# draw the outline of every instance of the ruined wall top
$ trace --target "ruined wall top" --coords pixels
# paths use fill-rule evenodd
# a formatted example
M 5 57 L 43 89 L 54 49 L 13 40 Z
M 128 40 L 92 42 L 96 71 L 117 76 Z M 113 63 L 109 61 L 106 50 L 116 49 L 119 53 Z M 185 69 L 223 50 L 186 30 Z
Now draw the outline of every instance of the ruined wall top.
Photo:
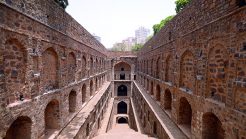
M 159 33 L 156 34 L 153 38 L 149 40 L 139 52 L 138 55 L 142 55 L 142 54 L 150 51 L 158 47 L 163 46 L 176 40 L 176 42 L 179 38 L 184 37 L 188 34 L 191 33 L 196 30 L 203 27 L 212 22 L 214 22 L 219 19 L 235 11 L 240 7 L 238 4 L 237 0 L 223 1 L 217 0 L 213 1 L 207 0 L 192 0 L 190 4 L 188 5 L 168 23 L 161 29 Z M 241 23 L 236 23 L 239 24 Z
M 84 28 L 74 19 L 61 7 L 53 0 L 30 0 L 26 1 L 20 0 L 0 0 L 0 5 L 1 3 L 10 7 L 46 25 L 66 35 L 71 37 L 71 38 L 88 46 L 100 52 L 105 53 L 107 51 L 105 47 L 99 42 Z
M 136 57 L 137 56 L 137 52 L 129 51 L 110 51 L 106 52 L 108 53 L 108 55 L 109 58 L 113 58 L 128 57 Z

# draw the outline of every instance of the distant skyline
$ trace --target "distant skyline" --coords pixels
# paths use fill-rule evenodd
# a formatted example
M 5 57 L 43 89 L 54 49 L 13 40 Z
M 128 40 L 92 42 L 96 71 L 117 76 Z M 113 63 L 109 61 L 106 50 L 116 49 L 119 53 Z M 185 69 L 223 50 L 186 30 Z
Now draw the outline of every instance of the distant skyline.
M 120 42 L 128 37 L 134 37 L 135 30 L 141 26 L 148 28 L 152 31 L 152 26 L 158 23 L 167 16 L 175 14 L 175 0 L 102 0 L 69 0 L 69 5 L 66 10 L 70 15 L 92 34 L 94 33 L 101 38 L 101 43 L 107 48 L 111 48 L 115 42 Z

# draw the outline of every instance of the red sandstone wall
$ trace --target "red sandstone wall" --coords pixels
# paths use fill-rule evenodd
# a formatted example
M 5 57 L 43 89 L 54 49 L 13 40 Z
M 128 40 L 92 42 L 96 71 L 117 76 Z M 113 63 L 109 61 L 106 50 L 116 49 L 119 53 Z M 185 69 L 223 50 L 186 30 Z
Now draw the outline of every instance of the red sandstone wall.
M 75 20 L 68 14 L 53 0 L 44 1 L 36 0 L 29 0 L 24 2 L 20 0 L 3 0 L 5 1 L 0 1 L 0 3 L 4 4 L 30 17 L 31 19 L 25 20 L 22 22 L 12 22 L 12 24 L 8 24 L 7 21 L 11 22 L 14 18 L 10 18 L 12 19 L 6 21 L 4 17 L 4 13 L 2 14 L 0 18 L 3 23 L 1 24 L 5 24 L 12 25 L 11 28 L 13 29 L 17 27 L 21 27 L 22 29 L 27 30 L 33 33 L 46 33 L 46 30 L 37 31 L 34 25 L 36 25 L 29 22 L 27 21 L 33 19 L 36 20 L 49 27 L 60 32 L 65 35 L 70 37 L 69 39 L 73 39 L 80 43 L 84 43 L 83 44 L 92 48 L 98 50 L 103 53 L 107 52 L 106 51 L 105 47 L 99 42 L 84 28 Z M 67 42 L 69 41 L 68 38 L 60 38 L 52 37 L 50 32 L 50 35 L 48 35 L 44 38 L 48 38 L 50 40 L 58 39 L 62 39 L 66 41 Z M 71 47 L 77 47 L 75 46 L 68 46 Z M 22 24 L 25 23 L 25 25 Z
M 84 29 L 52 1 L 44 1 L 34 0 L 23 2 L 19 0 L 0 1 L 0 105 L 1 109 L 0 116 L 0 138 L 5 136 L 8 131 L 15 120 L 22 119 L 16 122 L 31 121 L 32 124 L 28 124 L 28 128 L 24 134 L 28 134 L 31 138 L 40 138 L 44 136 L 47 129 L 51 127 L 47 123 L 48 113 L 54 113 L 50 115 L 56 116 L 52 122 L 61 130 L 71 119 L 71 110 L 77 112 L 82 108 L 82 104 L 88 102 L 92 96 L 104 84 L 109 73 L 107 71 L 110 67 L 104 47 L 99 43 Z M 57 107 L 48 107 L 51 102 L 55 102 Z M 76 96 L 73 95 L 73 99 L 69 99 L 72 92 L 76 91 Z M 14 131 L 23 128 L 18 125 Z M 85 89 L 81 88 L 86 85 Z M 85 93 L 82 97 L 82 92 Z M 20 100 L 22 97 L 24 100 Z M 30 127 L 32 130 L 28 130 Z
M 172 95 L 172 104 L 171 117 L 179 126 L 182 120 L 182 114 L 185 108 L 188 112 L 188 103 L 192 108 L 191 134 L 191 138 L 201 138 L 205 127 L 208 125 L 203 118 L 212 113 L 217 116 L 220 121 L 225 132 L 225 138 L 246 138 L 245 123 L 246 110 L 245 106 L 246 82 L 246 73 L 244 69 L 246 69 L 245 59 L 246 49 L 245 50 L 246 34 L 245 22 L 246 16 L 246 6 L 238 7 L 235 0 L 227 1 L 220 1 L 194 0 L 187 7 L 170 22 L 156 35 L 149 41 L 145 45 L 138 54 L 138 78 L 140 83 L 156 97 L 156 89 L 150 86 L 160 85 L 163 92 L 160 106 L 164 107 L 165 102 L 164 93 L 167 89 L 171 91 Z M 183 101 L 184 97 L 189 102 Z M 181 106 L 187 104 L 186 108 Z M 157 61 L 161 58 L 161 62 Z

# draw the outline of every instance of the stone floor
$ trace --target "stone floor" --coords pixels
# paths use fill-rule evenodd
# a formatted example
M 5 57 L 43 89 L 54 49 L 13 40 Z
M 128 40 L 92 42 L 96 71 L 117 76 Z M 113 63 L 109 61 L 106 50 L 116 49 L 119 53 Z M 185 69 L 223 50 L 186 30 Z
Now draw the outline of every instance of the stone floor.
M 155 138 L 147 136 L 147 135 L 142 134 L 139 132 L 137 132 L 130 128 L 128 124 L 116 124 L 113 128 L 106 133 L 102 134 L 99 135 L 93 138 L 94 139 L 155 139 Z

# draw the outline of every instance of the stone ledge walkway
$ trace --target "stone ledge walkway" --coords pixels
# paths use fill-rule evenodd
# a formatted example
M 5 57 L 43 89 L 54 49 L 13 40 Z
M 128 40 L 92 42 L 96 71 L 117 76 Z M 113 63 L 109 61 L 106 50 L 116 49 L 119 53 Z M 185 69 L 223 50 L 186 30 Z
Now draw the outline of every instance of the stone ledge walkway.
M 143 97 L 146 101 L 159 121 L 166 132 L 170 139 L 187 139 L 187 137 L 179 128 L 169 117 L 160 107 L 152 97 L 143 89 L 141 85 L 139 85 L 135 80 L 134 82 L 135 84 L 138 89 Z
M 111 98 L 109 101 L 108 107 L 104 115 L 104 117 L 100 128 L 98 132 L 99 136 L 101 134 L 103 134 L 107 132 L 107 129 L 110 118 L 111 113 L 113 108 L 114 98 Z
M 133 111 L 136 124 L 138 131 L 138 132 L 143 133 L 144 133 L 143 130 L 143 128 L 140 124 L 140 118 L 139 120 L 138 114 L 136 110 L 135 104 L 132 98 L 130 98 Z
M 93 138 L 94 139 L 154 139 L 156 138 L 149 137 L 146 135 L 142 134 L 139 132 L 137 132 L 132 129 L 131 130 L 128 124 L 116 124 L 110 131 L 105 134 L 100 134 L 100 135 Z
M 62 131 L 58 136 L 57 139 L 71 139 L 75 137 L 86 120 L 86 119 L 94 109 L 96 104 L 97 104 L 109 86 L 110 84 L 110 82 L 106 82 L 98 92 L 93 98 L 91 98 L 89 102 L 87 102 L 86 106 L 80 110 L 80 111 L 72 120 Z

